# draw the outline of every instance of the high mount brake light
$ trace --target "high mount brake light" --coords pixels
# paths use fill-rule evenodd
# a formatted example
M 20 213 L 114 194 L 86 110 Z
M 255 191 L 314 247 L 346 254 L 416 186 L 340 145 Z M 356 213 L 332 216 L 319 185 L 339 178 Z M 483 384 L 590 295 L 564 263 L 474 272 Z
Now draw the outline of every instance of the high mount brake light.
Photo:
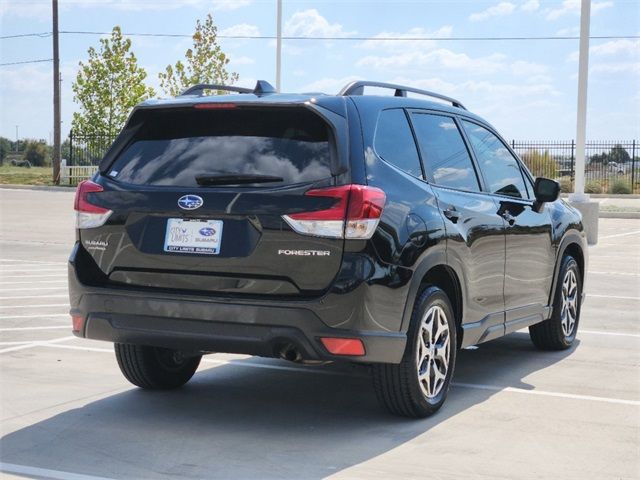
M 284 215 L 283 218 L 296 232 L 301 234 L 321 237 L 355 239 L 367 239 L 371 238 L 379 222 L 386 199 L 385 193 L 380 189 L 363 185 L 350 184 L 342 186 L 308 190 L 304 196 L 335 198 L 335 202 L 331 207 L 321 210 Z
M 89 180 L 85 180 L 80 183 L 77 188 L 74 203 L 74 209 L 76 212 L 76 228 L 80 229 L 93 228 L 98 227 L 103 225 L 112 213 L 112 211 L 103 207 L 98 206 L 89 202 L 88 197 L 90 193 L 102 192 L 104 190 L 102 186 Z
M 192 106 L 196 109 L 207 110 L 215 110 L 234 109 L 238 106 L 232 103 L 201 103 L 199 104 L 195 104 Z

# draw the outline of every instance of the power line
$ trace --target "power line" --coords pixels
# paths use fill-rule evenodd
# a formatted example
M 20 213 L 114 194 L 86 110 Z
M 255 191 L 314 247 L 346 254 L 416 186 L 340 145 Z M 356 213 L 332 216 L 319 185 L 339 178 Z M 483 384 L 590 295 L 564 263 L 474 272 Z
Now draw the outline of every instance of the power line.
M 348 36 L 332 37 L 306 36 L 283 36 L 282 40 L 327 41 L 413 41 L 537 41 L 572 40 L 579 40 L 579 36 L 537 36 L 483 37 L 477 36 L 471 37 L 427 37 L 423 36 L 411 37 Z M 148 33 L 140 32 L 122 33 L 126 36 L 173 38 L 191 38 L 193 34 Z M 218 38 L 225 39 L 250 40 L 267 40 L 276 39 L 276 35 L 217 35 Z M 640 35 L 601 35 L 589 37 L 593 40 L 601 40 L 640 39 Z M 29 33 L 4 36 L 0 36 L 0 40 L 29 37 L 38 37 L 45 38 L 51 36 L 53 32 L 43 32 L 39 33 Z M 112 32 L 86 31 L 60 31 L 59 34 L 76 35 L 110 35 Z
M 4 63 L 0 63 L 0 66 L 7 66 L 23 64 L 30 64 L 35 63 L 50 62 L 54 60 L 51 58 L 47 59 L 42 59 L 23 61 Z

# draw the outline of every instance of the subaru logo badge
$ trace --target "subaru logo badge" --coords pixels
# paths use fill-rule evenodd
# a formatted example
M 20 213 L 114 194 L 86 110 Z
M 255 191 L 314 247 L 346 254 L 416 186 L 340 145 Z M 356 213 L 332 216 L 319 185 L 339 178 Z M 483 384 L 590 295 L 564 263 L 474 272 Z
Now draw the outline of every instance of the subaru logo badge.
M 191 195 L 185 195 L 179 198 L 177 203 L 179 207 L 185 210 L 194 210 L 202 206 L 204 202 L 200 196 L 189 194 Z

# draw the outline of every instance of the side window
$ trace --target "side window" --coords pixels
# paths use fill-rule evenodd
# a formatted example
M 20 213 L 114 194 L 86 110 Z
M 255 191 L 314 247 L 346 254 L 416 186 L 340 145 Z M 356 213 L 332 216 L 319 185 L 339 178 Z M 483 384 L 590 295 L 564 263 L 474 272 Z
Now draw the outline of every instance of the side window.
M 438 115 L 414 112 L 411 117 L 423 158 L 426 173 L 429 179 L 438 185 L 469 191 L 480 191 L 476 173 L 470 156 L 457 125 L 451 117 Z
M 378 155 L 389 163 L 414 176 L 422 179 L 423 177 L 417 150 L 413 136 L 407 119 L 404 110 L 400 109 L 382 110 L 379 116 L 376 128 L 374 143 L 374 147 Z
M 464 127 L 476 156 L 480 168 L 491 192 L 518 198 L 528 198 L 527 191 L 519 164 L 499 138 L 487 129 L 475 123 L 463 121 Z

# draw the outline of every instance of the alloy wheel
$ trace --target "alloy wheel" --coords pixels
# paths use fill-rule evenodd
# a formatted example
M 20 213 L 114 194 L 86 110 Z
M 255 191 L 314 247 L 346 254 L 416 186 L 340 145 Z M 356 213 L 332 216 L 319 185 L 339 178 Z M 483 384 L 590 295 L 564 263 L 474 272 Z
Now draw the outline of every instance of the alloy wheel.
M 570 269 L 566 273 L 563 280 L 561 294 L 561 311 L 560 313 L 562 329 L 565 336 L 568 337 L 572 335 L 577 320 L 578 298 L 578 282 L 574 270 Z
M 427 310 L 422 318 L 417 340 L 416 363 L 419 385 L 424 395 L 428 398 L 434 398 L 440 393 L 446 382 L 447 373 L 449 368 L 450 346 L 450 339 L 449 324 L 444 309 L 437 305 L 433 305 Z

